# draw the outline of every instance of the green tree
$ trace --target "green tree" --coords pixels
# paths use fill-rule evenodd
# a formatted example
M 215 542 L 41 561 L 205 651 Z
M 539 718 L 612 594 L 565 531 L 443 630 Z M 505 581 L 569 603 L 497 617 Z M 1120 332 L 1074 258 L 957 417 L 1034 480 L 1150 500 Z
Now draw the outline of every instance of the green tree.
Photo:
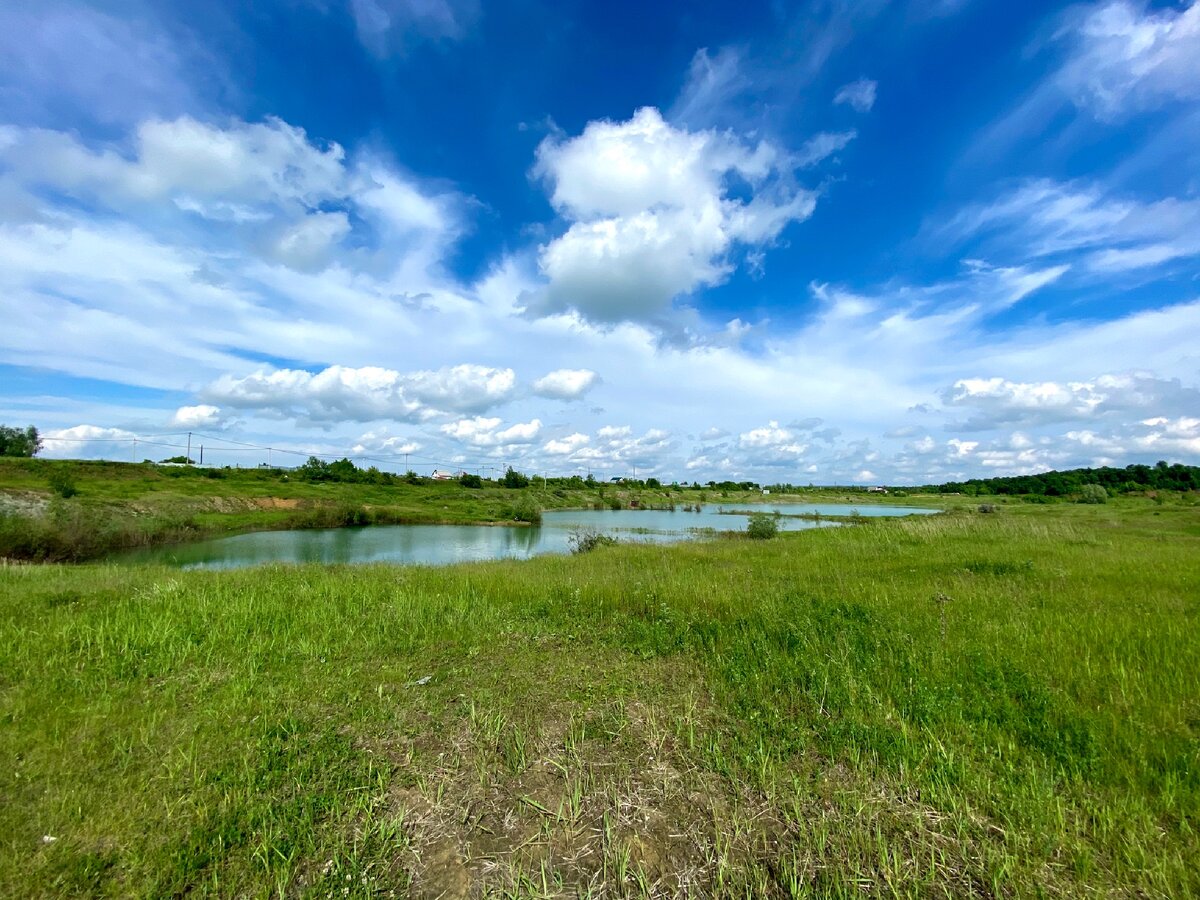
M 530 481 L 529 477 L 517 471 L 510 466 L 505 473 L 502 484 L 506 487 L 516 489 L 528 487 Z
M 310 456 L 306 462 L 297 468 L 296 475 L 303 480 L 317 482 L 331 480 L 329 463 L 315 456 Z
M 1089 504 L 1102 504 L 1107 502 L 1108 496 L 1108 492 L 1102 485 L 1093 483 L 1082 485 L 1079 490 L 1080 500 L 1079 502 Z
M 23 430 L 12 427 L 0 425 L 0 456 L 15 457 L 31 457 L 37 454 L 42 448 L 42 440 L 35 426 L 29 426 Z

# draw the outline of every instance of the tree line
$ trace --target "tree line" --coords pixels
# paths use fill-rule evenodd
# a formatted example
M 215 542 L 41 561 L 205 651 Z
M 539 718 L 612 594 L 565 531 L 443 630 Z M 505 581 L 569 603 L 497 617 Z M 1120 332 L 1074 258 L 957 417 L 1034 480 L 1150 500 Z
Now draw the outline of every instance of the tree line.
M 1078 494 L 1086 484 L 1100 484 L 1111 494 L 1119 494 L 1161 490 L 1182 492 L 1200 489 L 1200 467 L 1158 461 L 1155 465 L 1135 464 L 1120 468 L 1113 467 L 1083 468 L 1064 471 L 1051 471 L 1038 474 L 955 481 L 909 489 L 929 493 L 959 493 L 971 495 L 987 494 L 1062 497 Z

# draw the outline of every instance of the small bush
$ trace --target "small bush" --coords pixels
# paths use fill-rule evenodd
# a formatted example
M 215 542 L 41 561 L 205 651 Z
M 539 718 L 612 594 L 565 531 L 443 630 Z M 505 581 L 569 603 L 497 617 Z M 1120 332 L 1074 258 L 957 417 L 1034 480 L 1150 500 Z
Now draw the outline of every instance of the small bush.
M 523 522 L 536 525 L 540 525 L 542 521 L 542 511 L 533 501 L 526 497 L 524 497 L 511 508 L 511 517 L 514 521 Z
M 468 488 L 482 488 L 483 484 L 480 476 L 476 474 L 465 473 L 460 477 L 459 481 L 462 486 Z
M 590 528 L 583 528 L 572 531 L 568 539 L 568 544 L 572 553 L 577 554 L 586 553 L 601 547 L 613 546 L 618 543 L 617 539 L 611 535 L 606 534 Z
M 49 475 L 48 479 L 51 489 L 61 497 L 67 499 L 76 496 L 79 492 L 72 475 L 64 469 L 54 469 Z
M 772 538 L 778 533 L 778 523 L 777 518 L 766 513 L 754 513 L 749 517 L 746 532 L 751 539 L 763 540 Z
M 1079 493 L 1079 502 L 1087 504 L 1103 504 L 1107 502 L 1108 496 L 1107 490 L 1101 484 L 1086 484 L 1081 486 Z

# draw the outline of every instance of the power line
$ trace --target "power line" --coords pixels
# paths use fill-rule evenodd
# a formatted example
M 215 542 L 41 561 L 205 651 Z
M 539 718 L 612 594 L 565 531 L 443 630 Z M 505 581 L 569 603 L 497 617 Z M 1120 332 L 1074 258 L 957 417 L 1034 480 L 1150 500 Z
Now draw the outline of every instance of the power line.
M 387 464 L 403 461 L 407 471 L 411 460 L 419 465 L 460 470 L 497 470 L 511 467 L 510 463 L 500 464 L 494 457 L 486 460 L 448 460 L 411 453 L 356 453 L 352 452 L 326 453 L 307 450 L 297 450 L 252 443 L 210 433 L 181 431 L 146 435 L 130 433 L 128 437 L 55 437 L 45 434 L 44 439 L 48 442 L 87 444 L 131 444 L 135 449 L 138 444 L 186 451 L 186 458 L 191 459 L 191 438 L 196 437 L 204 440 L 234 446 L 210 448 L 225 453 L 264 452 L 270 454 L 279 453 L 306 458 L 313 457 L 324 460 L 347 459 Z M 189 438 L 185 444 L 151 440 L 156 437 L 184 436 Z

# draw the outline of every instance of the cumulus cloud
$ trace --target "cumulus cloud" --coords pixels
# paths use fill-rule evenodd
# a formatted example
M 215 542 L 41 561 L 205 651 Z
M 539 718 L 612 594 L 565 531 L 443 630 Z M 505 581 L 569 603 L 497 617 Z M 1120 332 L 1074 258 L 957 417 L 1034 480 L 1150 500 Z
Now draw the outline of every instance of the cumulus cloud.
M 84 424 L 66 428 L 52 429 L 42 432 L 43 445 L 41 455 L 53 458 L 72 458 L 133 459 L 136 455 L 138 434 L 125 429 Z
M 423 444 L 411 438 L 391 434 L 385 429 L 364 432 L 353 444 L 353 453 L 358 455 L 375 454 L 385 454 L 395 456 L 412 454 L 421 449 Z
M 725 280 L 734 268 L 729 254 L 738 246 L 752 248 L 771 243 L 789 222 L 808 218 L 815 205 L 814 195 L 793 185 L 788 157 L 766 141 L 750 146 L 726 132 L 688 130 L 667 124 L 655 108 L 642 108 L 628 122 L 593 121 L 575 138 L 550 137 L 538 147 L 535 174 L 550 186 L 552 205 L 570 224 L 565 234 L 539 248 L 539 266 L 549 285 L 527 299 L 526 311 L 539 317 L 573 310 L 593 322 L 652 321 L 666 315 L 674 299 Z M 731 179 L 748 186 L 750 200 L 729 196 Z
M 453 439 L 478 448 L 507 446 L 532 443 L 537 439 L 542 427 L 542 422 L 536 418 L 526 423 L 518 423 L 506 428 L 500 428 L 502 421 L 499 417 L 476 417 L 468 419 L 463 419 L 441 426 L 442 433 Z
M 543 449 L 551 455 L 564 456 L 572 453 L 590 443 L 590 436 L 577 432 L 563 438 L 551 440 L 545 444 Z
M 66 133 L 36 129 L 10 129 L 4 158 L 28 178 L 81 194 L 129 200 L 188 202 L 188 209 L 215 218 L 235 217 L 240 204 L 298 202 L 310 208 L 345 191 L 344 150 L 336 142 L 320 148 L 309 141 L 305 130 L 271 117 L 262 123 L 230 122 L 225 128 L 184 117 L 172 120 L 148 120 L 136 126 L 129 158 L 108 148 L 93 150 Z
M 533 392 L 540 396 L 553 399 L 570 400 L 579 399 L 598 383 L 599 377 L 596 372 L 588 369 L 558 369 L 547 374 L 533 383 Z
M 966 421 L 951 426 L 961 430 L 986 430 L 1003 426 L 1048 424 L 1092 420 L 1115 414 L 1123 415 L 1132 412 L 1172 413 L 1192 409 L 1200 409 L 1200 391 L 1183 386 L 1178 380 L 1166 380 L 1143 374 L 1108 374 L 1089 381 L 1069 382 L 1015 382 L 999 377 L 961 379 L 943 393 L 943 400 L 947 406 L 974 409 L 974 415 Z
M 877 81 L 861 78 L 844 85 L 837 90 L 833 101 L 835 105 L 844 104 L 851 106 L 855 110 L 862 113 L 870 111 L 876 101 Z
M 217 406 L 205 404 L 190 406 L 184 406 L 177 409 L 170 421 L 171 426 L 198 430 L 205 429 L 222 429 L 229 424 L 227 418 Z
M 305 370 L 287 369 L 257 372 L 241 378 L 224 375 L 204 390 L 205 396 L 239 409 L 255 409 L 283 417 L 297 417 L 314 423 L 387 419 L 415 422 L 443 412 L 482 412 L 511 398 L 517 382 L 513 370 L 464 364 L 438 370 L 406 373 L 379 367 L 353 368 L 334 365 L 314 374 Z
M 92 146 L 69 133 L 35 128 L 0 127 L 0 160 L 14 189 L 70 196 L 104 206 L 128 219 L 148 215 L 160 221 L 177 211 L 179 231 L 191 226 L 206 243 L 221 234 L 244 239 L 268 260 L 304 270 L 318 269 L 328 262 L 334 250 L 356 227 L 363 230 L 361 243 L 388 241 L 392 257 L 422 250 L 427 266 L 458 236 L 457 196 L 427 190 L 374 157 L 364 154 L 351 161 L 338 143 L 316 141 L 301 128 L 271 117 L 261 122 L 230 121 L 219 125 L 184 116 L 173 120 L 150 120 L 140 123 L 126 141 L 113 145 Z M 353 225 L 348 210 L 357 212 Z
M 736 445 L 746 458 L 743 464 L 750 467 L 794 465 L 809 449 L 807 444 L 799 440 L 792 430 L 780 426 L 778 422 L 771 420 L 765 426 L 749 430 L 740 434 Z
M 668 454 L 678 446 L 669 431 L 653 427 L 636 436 L 630 426 L 603 426 L 595 431 L 595 439 L 582 433 L 576 433 L 566 438 L 548 443 L 544 449 L 558 458 L 559 464 L 572 463 L 580 467 L 597 468 L 621 474 L 631 469 L 646 475 L 664 472 Z

